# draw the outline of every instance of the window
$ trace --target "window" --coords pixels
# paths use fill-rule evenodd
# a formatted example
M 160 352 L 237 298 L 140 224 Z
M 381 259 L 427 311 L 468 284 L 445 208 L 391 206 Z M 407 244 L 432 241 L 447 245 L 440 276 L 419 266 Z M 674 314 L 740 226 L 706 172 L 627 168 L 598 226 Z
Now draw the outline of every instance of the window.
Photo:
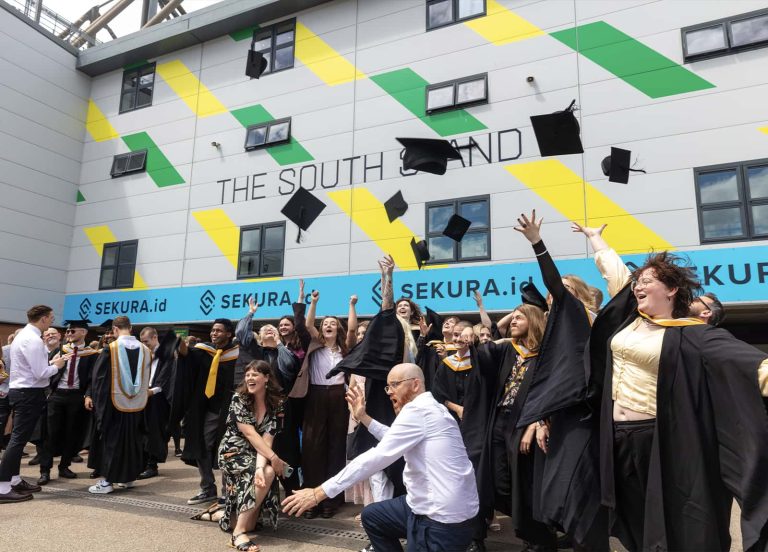
M 426 86 L 426 112 L 430 114 L 439 111 L 461 108 L 482 103 L 487 103 L 488 97 L 487 74 L 483 74 Z
M 700 223 L 700 236 L 702 242 L 733 241 L 768 238 L 768 159 L 699 168 L 695 169 L 696 192 Z
M 249 126 L 246 131 L 246 136 L 244 148 L 247 151 L 288 142 L 290 139 L 290 133 L 291 119 L 287 118 Z
M 148 150 L 144 149 L 124 154 L 114 156 L 113 163 L 110 174 L 113 178 L 136 172 L 141 172 L 145 170 Z
M 427 30 L 435 29 L 467 20 L 482 16 L 486 14 L 486 4 L 485 0 L 427 0 L 426 10 Z
M 719 20 L 704 23 L 682 29 L 682 39 L 685 62 L 733 54 L 740 51 L 768 46 L 768 9 L 752 12 Z
M 426 231 L 429 250 L 431 258 L 429 263 L 438 263 L 490 260 L 490 212 L 489 208 L 490 200 L 488 196 L 426 203 Z M 458 214 L 471 222 L 471 226 L 459 244 L 442 233 L 453 214 Z
M 122 86 L 120 104 L 120 113 L 122 113 L 149 106 L 152 104 L 152 100 L 155 72 L 155 63 L 132 69 L 124 72 Z
M 99 285 L 99 290 L 109 289 L 132 288 L 134 284 L 134 277 L 137 253 L 138 240 L 128 241 L 104 244 L 103 248 L 102 261 Z
M 254 31 L 251 49 L 262 53 L 267 61 L 267 66 L 263 75 L 292 68 L 294 64 L 295 20 L 294 19 L 266 27 L 262 27 Z
M 285 222 L 249 226 L 241 228 L 238 271 L 237 275 L 238 279 L 262 276 L 280 276 L 283 272 L 284 242 Z

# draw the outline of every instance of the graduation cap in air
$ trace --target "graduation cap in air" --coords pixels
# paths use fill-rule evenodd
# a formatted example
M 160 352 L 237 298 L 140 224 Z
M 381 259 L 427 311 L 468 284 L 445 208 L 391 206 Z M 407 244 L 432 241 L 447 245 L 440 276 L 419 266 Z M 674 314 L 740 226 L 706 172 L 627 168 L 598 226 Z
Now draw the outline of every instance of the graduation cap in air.
M 471 225 L 472 222 L 457 214 L 452 215 L 443 231 L 443 235 L 448 237 L 457 242 L 461 242 L 465 234 Z
M 575 99 L 566 110 L 544 115 L 531 116 L 530 118 L 542 157 L 569 154 L 584 153 L 580 137 L 580 126 L 573 112 L 574 111 Z
M 538 307 L 546 312 L 549 308 L 545 298 L 536 287 L 533 283 L 527 281 L 520 284 L 521 297 L 523 303 Z
M 403 157 L 403 168 L 407 170 L 415 170 L 440 175 L 445 174 L 447 166 L 447 159 L 461 159 L 461 154 L 449 141 L 440 139 L 406 138 L 395 138 L 405 147 L 405 153 Z
M 413 252 L 419 269 L 430 259 L 430 255 L 427 243 L 424 239 L 418 242 L 417 242 L 415 238 L 412 238 L 411 243 L 411 247 Z
M 619 148 L 612 147 L 610 156 L 604 158 L 601 162 L 601 168 L 604 175 L 609 177 L 609 181 L 617 183 L 627 184 L 629 179 L 629 171 L 645 173 L 647 171 L 640 169 L 633 169 L 630 167 L 631 163 L 631 151 Z
M 304 188 L 299 188 L 285 205 L 281 211 L 283 215 L 299 227 L 296 243 L 300 242 L 302 230 L 306 231 L 325 208 L 326 204 L 321 201 Z
M 267 67 L 268 63 L 267 59 L 264 57 L 263 53 L 255 51 L 252 49 L 248 51 L 247 64 L 245 74 L 249 77 L 258 79 L 263 74 Z
M 82 319 L 80 320 L 65 320 L 65 325 L 67 329 L 75 329 L 80 328 L 88 330 L 91 322 L 89 319 Z M 111 325 L 111 320 L 110 323 Z
M 405 214 L 408 208 L 408 204 L 404 199 L 401 191 L 399 191 L 388 199 L 384 204 L 387 215 L 390 223 Z

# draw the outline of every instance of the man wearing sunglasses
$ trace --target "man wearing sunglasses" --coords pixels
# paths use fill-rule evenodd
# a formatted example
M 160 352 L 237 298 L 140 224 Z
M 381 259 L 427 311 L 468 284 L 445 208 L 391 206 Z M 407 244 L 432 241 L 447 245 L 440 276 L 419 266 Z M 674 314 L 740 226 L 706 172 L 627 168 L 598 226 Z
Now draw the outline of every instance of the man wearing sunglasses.
M 437 402 L 430 393 L 425 391 L 423 373 L 416 364 L 405 363 L 394 366 L 388 373 L 386 390 L 397 416 L 392 425 L 387 427 L 368 416 L 362 391 L 351 387 L 347 396 L 353 415 L 379 441 L 378 445 L 357 457 L 335 476 L 318 487 L 299 490 L 283 501 L 283 512 L 298 516 L 328 497 L 335 496 L 354 484 L 385 468 L 401 456 L 406 460 L 403 478 L 407 495 L 368 505 L 362 512 L 362 522 L 374 549 L 378 551 L 402 550 L 398 539 L 407 538 L 409 550 L 428 550 L 465 551 L 471 542 L 479 503 L 474 472 L 456 422 L 445 407 Z
M 715 294 L 710 292 L 702 295 L 694 299 L 690 306 L 689 315 L 691 317 L 698 318 L 710 325 L 717 326 L 724 320 L 724 307 Z

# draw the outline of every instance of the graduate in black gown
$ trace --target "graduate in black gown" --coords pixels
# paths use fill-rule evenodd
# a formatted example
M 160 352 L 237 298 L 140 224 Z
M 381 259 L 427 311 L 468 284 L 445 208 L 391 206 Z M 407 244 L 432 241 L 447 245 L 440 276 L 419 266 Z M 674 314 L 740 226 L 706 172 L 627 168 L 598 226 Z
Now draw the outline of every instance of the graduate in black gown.
M 106 494 L 113 492 L 113 484 L 120 483 L 130 487 L 144 468 L 143 446 L 146 430 L 143 410 L 147 404 L 152 356 L 151 351 L 131 335 L 131 323 L 127 316 L 117 316 L 112 323 L 116 339 L 100 353 L 95 365 L 91 393 L 96 431 L 98 435 L 97 446 L 98 465 L 94 467 L 104 478 L 89 488 L 89 492 L 96 494 Z
M 436 401 L 446 406 L 458 423 L 461 421 L 464 401 L 473 367 L 471 360 L 470 349 L 478 343 L 471 323 L 466 321 L 460 321 L 454 324 L 452 342 L 456 350 L 442 359 L 435 372 L 432 388 L 432 393 Z
M 443 318 L 427 306 L 426 313 L 420 323 L 420 335 L 417 340 L 417 354 L 415 363 L 420 366 L 425 377 L 425 390 L 431 391 L 434 384 L 435 374 L 444 357 L 455 352 L 455 346 L 452 342 L 453 338 L 453 327 L 460 319 L 456 316 L 450 316 Z
M 600 235 L 605 228 L 586 228 L 574 223 L 574 230 L 585 233 L 594 249 L 596 262 L 606 280 L 612 299 L 595 319 L 587 351 L 591 393 L 601 397 L 600 452 L 601 493 L 603 502 L 610 510 L 613 532 L 629 550 L 730 550 L 731 541 L 729 529 L 733 499 L 740 505 L 743 550 L 768 550 L 768 420 L 762 400 L 768 393 L 768 354 L 734 338 L 729 332 L 686 317 L 699 286 L 692 269 L 667 251 L 649 256 L 645 264 L 631 273 Z M 632 376 L 634 387 L 643 389 L 645 400 L 634 400 L 626 380 Z M 631 359 L 639 368 L 632 375 L 621 369 Z

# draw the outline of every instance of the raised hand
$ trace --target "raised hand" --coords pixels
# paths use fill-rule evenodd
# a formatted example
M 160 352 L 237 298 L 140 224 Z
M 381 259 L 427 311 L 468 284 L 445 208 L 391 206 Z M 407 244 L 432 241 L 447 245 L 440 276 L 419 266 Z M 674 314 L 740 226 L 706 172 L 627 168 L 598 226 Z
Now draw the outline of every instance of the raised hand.
M 358 301 L 358 296 L 356 295 L 352 295 L 350 298 L 350 305 L 356 305 Z
M 319 291 L 315 290 L 314 289 L 311 293 L 311 302 L 316 303 L 318 302 L 319 298 Z
M 298 303 L 304 303 L 305 301 L 304 286 L 304 282 L 303 278 L 299 280 L 299 298 Z
M 518 225 L 513 229 L 521 233 L 533 244 L 541 241 L 540 230 L 543 219 L 541 217 L 537 222 L 535 209 L 533 209 L 530 220 L 524 213 L 517 219 Z
M 258 308 L 258 304 L 253 296 L 249 296 L 249 313 L 252 315 L 256 312 Z
M 363 389 L 358 385 L 354 385 L 347 390 L 345 397 L 350 407 L 353 417 L 360 423 L 366 415 L 366 403 Z
M 420 333 L 421 336 L 426 337 L 429 333 L 432 327 L 432 324 L 427 325 L 425 316 L 422 316 L 419 321 L 419 325 Z
M 482 296 L 477 289 L 474 292 L 474 299 L 478 307 L 482 307 L 483 303 Z
M 600 237 L 607 226 L 607 223 L 599 227 L 589 227 L 583 226 L 572 220 L 571 225 L 572 231 L 578 233 L 582 233 L 589 238 L 594 237 Z
M 378 263 L 382 273 L 391 276 L 394 270 L 395 263 L 391 255 L 388 255 L 381 259 Z

